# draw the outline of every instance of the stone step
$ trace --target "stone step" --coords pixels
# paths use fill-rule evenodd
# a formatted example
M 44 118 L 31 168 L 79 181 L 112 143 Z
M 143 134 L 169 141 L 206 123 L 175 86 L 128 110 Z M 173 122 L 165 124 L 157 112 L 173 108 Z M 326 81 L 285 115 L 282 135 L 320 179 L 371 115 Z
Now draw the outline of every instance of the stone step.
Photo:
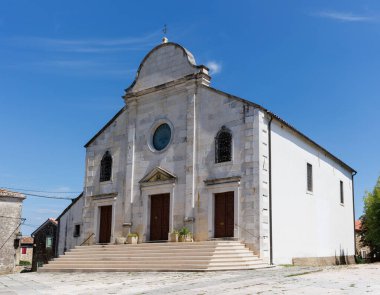
M 113 254 L 134 253 L 193 253 L 191 252 L 200 253 L 234 253 L 232 252 L 241 253 L 247 253 L 245 252 L 253 253 L 246 249 L 228 249 L 230 248 L 222 249 L 183 249 L 178 248 L 174 249 L 141 249 L 137 250 L 135 249 L 123 250 L 117 251 L 119 250 L 106 250 L 94 251 L 96 250 L 90 251 L 74 251 L 66 252 L 65 255 L 72 255 L 95 254 L 108 254 L 115 253 Z
M 169 269 L 166 267 L 148 267 L 150 268 L 138 267 L 134 268 L 130 267 L 108 268 L 103 267 L 97 268 L 85 268 L 81 267 L 75 268 L 68 267 L 56 268 L 49 268 L 45 267 L 39 268 L 38 272 L 70 272 L 68 273 L 77 272 L 175 272 L 192 272 L 215 271 L 240 270 L 252 270 L 256 269 L 269 268 L 274 267 L 267 264 L 261 265 L 238 266 L 220 267 L 222 266 L 204 268 L 203 266 L 196 268 L 197 267 L 188 268 L 187 266 L 181 267 L 173 267 Z
M 69 255 L 71 254 L 60 255 L 57 259 L 77 259 L 91 257 L 99 257 L 116 258 L 140 257 L 163 257 L 167 260 L 167 257 L 181 257 L 179 258 L 188 257 L 195 257 L 193 256 L 205 257 L 259 257 L 249 252 L 243 252 L 239 253 L 233 252 L 221 252 L 217 253 L 203 252 L 189 252 L 185 253 L 185 256 L 183 252 L 173 253 L 160 253 L 156 252 L 144 253 L 139 253 L 122 253 L 124 254 L 116 253 L 87 254 L 77 255 Z
M 144 251 L 152 249 L 168 250 L 175 249 L 179 249 L 183 250 L 184 249 L 198 250 L 205 249 L 203 250 L 224 249 L 245 249 L 249 250 L 243 245 L 223 246 L 216 245 L 218 246 L 193 246 L 189 245 L 179 246 L 174 245 L 170 246 L 157 246 L 141 247 L 138 245 L 134 246 L 130 246 L 108 247 L 85 247 L 75 248 L 68 251 L 66 252 L 71 252 L 94 251 L 134 251 L 132 250 L 139 251 Z
M 103 261 L 126 262 L 134 260 L 146 261 L 157 260 L 161 261 L 162 260 L 168 260 L 168 257 L 142 257 L 138 256 L 118 257 L 101 257 L 95 260 L 93 256 L 83 257 L 75 258 L 71 257 L 55 259 L 52 261 L 58 262 L 63 261 L 61 262 L 74 261 Z M 211 260 L 215 261 L 224 260 L 258 260 L 258 257 L 246 255 L 247 256 L 219 256 L 215 257 L 205 256 L 194 256 L 188 257 L 183 257 L 181 256 L 171 257 L 171 260 L 174 261 L 188 260 L 192 261 L 197 260 L 205 260 L 209 261 Z
M 241 245 L 245 246 L 240 242 L 232 241 L 222 241 L 224 242 L 216 241 L 203 241 L 201 242 L 167 242 L 157 243 L 151 242 L 135 244 L 98 244 L 86 246 L 75 246 L 75 248 L 98 248 L 105 247 L 109 248 L 126 247 L 148 247 L 152 246 L 159 247 L 163 247 L 176 245 L 181 247 L 186 245 L 193 246 L 213 246 L 217 245 L 224 246 Z
M 217 270 L 250 269 L 261 267 L 267 267 L 268 265 L 251 252 L 244 244 L 234 241 L 229 242 L 211 241 L 199 243 L 198 242 L 190 243 L 158 243 L 130 245 L 106 245 L 84 246 L 77 247 L 69 251 L 40 268 L 39 271 L 62 271 L 66 272 L 107 271 L 196 271 Z
M 213 262 L 217 263 L 222 262 L 260 262 L 263 261 L 257 258 L 249 257 L 242 258 L 238 257 L 230 258 L 220 258 L 216 259 L 204 258 L 202 259 L 198 257 L 195 259 L 188 259 L 190 260 L 182 259 L 171 259 L 171 260 L 155 258 L 155 259 L 132 258 L 127 260 L 104 260 L 106 259 L 99 260 L 89 259 L 91 258 L 81 260 L 77 259 L 78 260 L 58 260 L 53 263 L 56 264 L 80 264 L 78 263 L 85 264 L 91 263 L 98 264 L 120 264 L 133 263 L 138 262 L 142 264 L 151 263 L 180 263 L 178 264 L 185 263 L 185 264 L 198 262 L 203 263 L 209 263 Z
M 58 265 L 44 266 L 44 268 L 54 269 L 69 268 L 143 268 L 147 269 L 162 268 L 170 269 L 181 268 L 199 268 L 222 267 L 234 267 L 245 266 L 243 267 L 250 266 L 258 266 L 267 265 L 264 263 L 225 263 L 209 264 L 205 263 L 181 264 L 142 264 L 137 263 L 133 264 L 121 265 L 105 264 L 74 264 Z
M 192 252 L 169 252 L 165 253 L 158 251 L 153 251 L 149 252 L 134 252 L 114 253 L 110 252 L 104 253 L 82 253 L 80 256 L 79 254 L 67 253 L 58 257 L 61 258 L 66 258 L 70 257 L 77 258 L 90 256 L 97 255 L 95 256 L 116 257 L 114 256 L 121 257 L 128 257 L 132 256 L 147 257 L 154 257 L 158 256 L 165 257 L 172 257 L 181 256 L 179 257 L 188 256 L 210 256 L 214 257 L 225 256 L 250 256 L 259 257 L 256 255 L 252 254 L 252 252 L 246 251 L 229 251 L 207 252 L 194 251 Z
M 112 264 L 91 263 L 87 264 L 67 264 L 63 265 L 55 264 L 49 264 L 43 267 L 54 269 L 65 268 L 103 268 L 101 267 L 108 268 L 120 268 L 124 267 L 129 268 L 147 268 L 145 269 L 154 268 L 160 268 L 164 267 L 169 269 L 172 268 L 196 268 L 219 267 L 231 267 L 259 265 L 266 264 L 262 262 L 251 263 L 249 262 L 227 262 L 213 263 L 215 262 L 207 263 L 202 263 L 198 262 L 190 263 L 169 263 L 171 262 L 164 263 L 158 262 L 156 263 L 147 263 L 143 264 L 137 263 L 130 263 L 126 265 Z

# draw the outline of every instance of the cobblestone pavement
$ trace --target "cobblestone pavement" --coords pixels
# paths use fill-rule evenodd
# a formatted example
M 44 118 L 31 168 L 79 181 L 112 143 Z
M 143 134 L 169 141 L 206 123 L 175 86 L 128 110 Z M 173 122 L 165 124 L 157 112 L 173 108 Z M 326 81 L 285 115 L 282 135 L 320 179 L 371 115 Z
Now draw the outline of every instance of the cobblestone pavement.
M 30 295 L 39 294 L 142 294 L 266 294 L 361 294 L 369 293 L 380 294 L 380 264 L 369 264 L 365 265 L 359 265 L 328 267 L 279 267 L 267 269 L 244 271 L 212 272 L 175 272 L 157 273 L 153 272 L 141 273 L 30 273 L 6 275 L 0 276 L 0 294 L 26 294 Z

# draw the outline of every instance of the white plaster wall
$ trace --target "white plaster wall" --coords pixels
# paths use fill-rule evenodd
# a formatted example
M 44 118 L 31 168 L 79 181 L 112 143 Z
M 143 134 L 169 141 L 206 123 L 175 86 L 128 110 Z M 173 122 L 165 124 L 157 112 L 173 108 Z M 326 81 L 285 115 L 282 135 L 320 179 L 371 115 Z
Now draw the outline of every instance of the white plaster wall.
M 324 153 L 301 138 L 288 128 L 273 119 L 272 126 L 272 201 L 273 257 L 275 264 L 283 264 L 292 263 L 292 258 L 309 257 L 330 257 L 339 256 L 342 249 L 346 255 L 354 255 L 354 235 L 352 189 L 351 173 L 329 158 Z M 307 174 L 307 163 L 313 164 L 313 193 L 308 193 L 306 184 Z M 344 182 L 344 205 L 340 204 L 340 181 Z
M 69 210 L 63 215 L 61 217 L 59 221 L 59 230 L 58 251 L 58 255 L 62 255 L 65 252 L 71 249 L 80 244 L 84 241 L 83 216 L 84 197 L 81 197 L 75 204 L 71 206 Z M 80 236 L 74 238 L 74 230 L 76 224 L 80 224 Z

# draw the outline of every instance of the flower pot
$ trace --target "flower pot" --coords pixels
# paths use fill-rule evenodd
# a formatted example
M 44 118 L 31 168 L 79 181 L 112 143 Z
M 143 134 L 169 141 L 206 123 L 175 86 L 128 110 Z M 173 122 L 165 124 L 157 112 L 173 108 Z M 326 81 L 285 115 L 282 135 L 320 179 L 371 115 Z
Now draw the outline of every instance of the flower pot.
M 138 242 L 138 237 L 134 236 L 128 236 L 127 239 L 128 244 L 137 244 Z
M 178 242 L 179 235 L 177 234 L 179 233 L 169 233 L 169 237 L 168 238 L 170 242 Z
M 124 237 L 117 237 L 115 241 L 117 245 L 118 244 L 125 244 L 127 239 Z
M 185 235 L 183 236 L 179 236 L 179 241 L 182 242 L 192 242 L 193 240 L 191 235 Z

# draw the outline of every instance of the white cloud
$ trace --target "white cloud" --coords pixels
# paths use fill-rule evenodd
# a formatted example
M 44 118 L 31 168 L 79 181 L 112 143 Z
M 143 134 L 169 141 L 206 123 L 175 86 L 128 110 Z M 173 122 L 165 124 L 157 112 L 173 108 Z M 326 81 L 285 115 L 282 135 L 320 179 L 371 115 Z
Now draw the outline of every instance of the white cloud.
M 127 69 L 122 63 L 102 62 L 88 59 L 86 60 L 79 58 L 74 57 L 74 58 L 57 59 L 36 61 L 32 62 L 24 62 L 21 64 L 12 64 L 7 66 L 8 68 L 15 69 L 20 69 L 24 70 L 26 69 L 35 71 L 36 70 L 42 72 L 50 72 L 62 74 L 66 74 L 80 76 L 90 76 L 94 77 L 98 76 L 102 77 L 106 76 L 119 77 L 127 77 L 134 73 L 135 73 L 135 69 Z M 65 188 L 60 188 L 53 191 L 70 191 L 69 189 Z
M 210 61 L 206 63 L 206 65 L 210 70 L 210 74 L 217 74 L 221 72 L 222 71 L 222 67 L 221 63 L 219 63 L 215 61 Z
M 78 53 L 97 53 L 117 51 L 138 50 L 144 50 L 148 47 L 150 47 L 155 44 L 159 44 L 160 40 L 159 38 L 160 34 L 159 32 L 154 32 L 141 37 L 117 38 L 110 39 L 106 38 L 100 39 L 66 39 L 52 38 L 30 37 L 19 37 L 12 39 L 16 44 L 38 48 L 49 51 L 69 52 Z
M 321 11 L 323 12 L 318 12 L 316 15 L 320 17 L 325 18 L 331 19 L 343 22 L 372 22 L 376 20 L 374 17 L 354 14 L 350 12 L 327 11 Z

